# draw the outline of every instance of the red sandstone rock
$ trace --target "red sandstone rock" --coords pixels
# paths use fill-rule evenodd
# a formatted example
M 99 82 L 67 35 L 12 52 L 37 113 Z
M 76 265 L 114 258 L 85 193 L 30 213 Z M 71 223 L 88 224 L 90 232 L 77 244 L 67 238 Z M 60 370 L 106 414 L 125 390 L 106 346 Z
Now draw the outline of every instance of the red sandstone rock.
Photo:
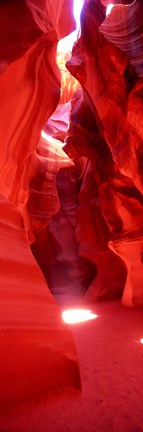
M 73 58 L 68 64 L 68 68 L 78 79 L 90 96 L 93 103 L 94 114 L 101 134 L 107 141 L 112 153 L 113 159 L 117 162 L 120 172 L 130 176 L 137 187 L 142 191 L 142 176 L 141 159 L 137 156 L 141 154 L 142 142 L 142 121 L 140 115 L 142 111 L 142 100 L 141 95 L 142 81 L 134 84 L 132 71 L 130 77 L 132 81 L 132 90 L 128 89 L 128 93 L 126 93 L 126 83 L 124 73 L 126 66 L 126 58 L 112 45 L 107 45 L 107 42 L 100 37 L 97 33 L 92 31 L 92 27 L 96 28 L 97 24 L 97 18 L 96 13 L 94 16 L 95 9 L 90 10 L 90 4 L 85 7 L 83 16 L 81 41 L 78 42 L 73 51 Z M 80 144 L 77 151 L 81 154 L 87 155 L 90 159 L 90 149 L 86 148 L 86 154 L 82 151 L 84 142 L 79 125 L 74 125 L 73 135 L 74 137 L 74 143 L 77 147 L 76 135 Z M 110 193 L 107 185 L 105 191 L 102 197 L 102 210 L 111 230 L 113 229 L 107 216 L 108 212 L 108 207 L 106 203 L 106 195 Z M 122 215 L 120 215 L 123 225 L 128 222 L 128 227 L 131 215 L 136 214 L 136 204 L 134 201 L 134 207 L 127 218 L 125 210 L 122 210 Z M 116 226 L 115 218 L 118 218 L 118 200 L 115 192 L 110 195 L 114 200 L 116 211 L 116 216 L 112 216 L 112 208 L 110 212 Z M 140 267 L 140 274 L 142 275 L 142 267 L 140 254 L 141 252 L 141 243 L 138 253 L 138 260 Z M 132 195 L 130 181 L 127 180 L 129 184 L 128 197 L 129 202 Z M 142 225 L 142 204 L 139 211 L 140 222 Z M 75 156 L 75 146 L 74 144 L 69 154 Z M 131 298 L 136 288 L 133 282 Z M 125 109 L 125 104 L 128 97 L 127 115 Z M 133 215 L 134 229 L 136 229 L 136 220 Z M 142 276 L 139 276 L 139 286 L 142 284 Z M 71 132 L 69 132 L 68 142 L 73 141 L 70 137 Z M 142 294 L 140 289 L 140 305 L 142 302 Z M 130 239 L 135 237 L 130 231 Z M 86 137 L 90 140 L 90 132 Z M 95 137 L 97 143 L 100 139 Z M 121 182 L 126 184 L 126 179 Z M 106 26 L 103 23 L 101 28 Z M 94 3 L 96 9 L 96 1 Z
M 45 282 L 44 278 L 35 261 L 31 253 L 27 242 L 22 219 L 19 213 L 10 203 L 0 196 L 0 234 L 1 238 L 0 259 L 1 300 L 0 303 L 0 344 L 1 348 L 0 363 L 0 380 L 1 384 L 0 393 L 0 413 L 2 414 L 16 406 L 30 400 L 44 395 L 51 389 L 62 386 L 73 386 L 79 388 L 80 383 L 77 359 L 71 335 L 67 326 L 63 323 L 60 311 L 53 298 Z
M 81 257 L 79 253 L 79 244 L 75 235 L 78 201 L 78 193 L 81 182 L 79 169 L 71 163 L 71 159 L 67 159 L 69 166 L 60 160 L 61 168 L 56 177 L 56 172 L 58 165 L 58 159 L 56 162 L 56 153 L 50 168 L 50 160 L 48 156 L 48 148 L 47 153 L 47 166 L 48 172 L 41 186 L 38 180 L 40 176 L 40 171 L 37 172 L 37 183 L 39 198 L 39 204 L 37 210 L 37 225 L 33 226 L 33 217 L 30 225 L 33 229 L 36 240 L 32 242 L 31 247 L 33 253 L 44 274 L 50 288 L 54 294 L 64 293 L 74 295 L 82 295 L 88 287 L 95 274 L 95 267 L 86 259 Z M 58 211 L 50 215 L 55 192 L 58 193 L 58 200 L 59 207 Z M 34 208 L 33 205 L 32 196 L 36 195 L 34 190 L 34 194 L 30 193 L 27 207 L 29 215 L 31 206 L 31 212 Z M 45 192 L 51 188 L 52 193 L 47 194 L 46 201 L 44 200 L 43 185 L 45 185 Z M 37 201 L 35 198 L 35 210 Z M 67 157 L 65 153 L 65 162 Z M 52 173 L 52 182 L 50 177 Z M 54 157 L 54 149 L 53 154 Z
M 25 210 L 24 212 L 25 216 L 25 224 L 28 231 L 34 236 L 42 229 L 49 224 L 52 218 L 58 211 L 60 207 L 60 203 L 57 190 L 56 183 L 56 178 L 58 171 L 62 168 L 71 167 L 74 165 L 72 160 L 65 153 L 62 148 L 60 141 L 54 139 L 49 137 L 45 138 L 41 136 L 39 143 L 36 150 L 33 154 L 31 158 L 31 172 L 29 174 L 28 197 Z M 27 222 L 26 219 L 26 214 L 27 216 Z
M 1 22 L 0 62 L 1 66 L 0 87 L 0 115 L 1 119 L 0 132 L 1 149 L 0 154 L 0 190 L 1 194 L 0 203 L 0 223 L 1 239 L 0 252 L 1 270 L 0 275 L 1 279 L 0 334 L 1 355 L 0 364 L 0 379 L 1 383 L 0 400 L 0 406 L 1 414 L 10 409 L 22 403 L 44 395 L 51 389 L 64 386 L 80 388 L 80 381 L 77 358 L 71 335 L 68 328 L 63 324 L 61 314 L 50 293 L 43 277 L 32 255 L 28 245 L 22 217 L 12 203 L 15 204 L 23 213 L 23 207 L 27 199 L 29 181 L 35 173 L 36 165 L 33 161 L 42 130 L 46 122 L 57 106 L 60 96 L 60 74 L 56 62 L 56 53 L 57 37 L 66 34 L 74 26 L 73 15 L 68 23 L 66 13 L 72 6 L 72 0 L 68 2 L 63 2 L 62 7 L 60 2 L 48 2 L 48 9 L 56 11 L 49 28 L 45 27 L 43 7 L 45 3 L 29 1 L 23 3 L 19 6 L 17 1 L 4 3 L 0 2 Z M 58 158 L 73 164 L 65 154 Z M 55 188 L 56 205 L 52 207 L 51 214 L 55 210 L 58 200 Z M 48 14 L 46 9 L 46 22 L 50 23 Z M 40 4 L 41 11 L 37 15 L 37 8 Z M 44 159 L 43 155 L 39 154 L 39 158 Z M 54 191 L 55 177 L 52 184 Z M 58 11 L 54 7 L 58 5 Z M 33 212 L 35 217 L 33 204 Z
M 113 293 L 116 297 L 118 290 L 122 290 L 125 279 L 124 267 L 109 252 L 107 245 L 109 241 L 109 247 L 121 257 L 125 263 L 128 272 L 123 297 L 123 303 L 127 305 L 143 305 L 143 299 L 142 286 L 143 270 L 141 254 L 142 246 L 142 211 L 143 199 L 141 194 L 137 189 L 131 179 L 122 175 L 117 164 L 113 161 L 111 152 L 105 141 L 101 136 L 97 124 L 101 129 L 101 124 L 97 113 L 92 106 L 87 96 L 82 97 L 80 92 L 72 103 L 71 122 L 67 136 L 65 149 L 69 155 L 79 159 L 83 165 L 82 186 L 79 193 L 79 204 L 77 212 L 78 217 L 78 240 L 80 245 L 79 250 L 80 254 L 91 259 L 95 263 L 97 270 L 97 275 L 89 290 L 91 299 L 97 299 L 105 295 L 109 298 Z M 88 157 L 87 162 L 82 163 L 81 156 Z M 141 270 L 136 272 L 135 268 Z M 99 283 L 100 279 L 101 274 L 101 284 Z M 119 282 L 118 288 L 117 281 Z
M 50 136 L 62 142 L 64 142 L 65 137 L 66 139 L 67 128 L 68 130 L 69 120 L 71 107 L 71 103 L 70 101 L 63 104 L 58 104 L 57 108 L 56 109 L 49 119 L 44 128 L 45 133 L 46 133 Z
M 143 3 L 139 0 L 135 0 L 137 1 L 127 3 L 132 3 L 128 7 L 123 5 L 115 5 L 111 11 L 111 12 L 100 26 L 100 31 L 104 34 L 105 38 L 121 49 L 121 51 L 125 52 L 130 62 L 134 68 L 136 72 L 139 77 L 143 77 L 143 42 L 142 38 L 143 30 L 143 22 L 142 18 L 143 14 Z M 126 2 L 121 2 L 126 4 Z
M 110 223 L 107 224 L 105 218 L 108 207 L 107 198 L 104 194 L 104 204 L 102 193 L 105 183 L 107 188 L 107 197 L 110 189 L 108 185 L 113 168 L 113 164 L 110 152 L 105 142 L 100 135 L 97 126 L 95 118 L 90 106 L 90 101 L 87 105 L 88 97 L 82 98 L 81 92 L 78 92 L 72 103 L 71 122 L 67 136 L 65 148 L 67 153 L 79 159 L 79 163 L 81 167 L 81 185 L 78 196 L 77 219 L 76 234 L 79 244 L 79 254 L 94 263 L 97 273 L 95 278 L 88 290 L 87 295 L 90 300 L 94 301 L 103 298 L 112 298 L 117 297 L 122 294 L 126 276 L 124 267 L 121 261 L 109 250 L 108 245 L 110 238 Z M 117 213 L 114 220 L 116 225 Z
M 50 116 L 56 108 L 60 97 L 60 73 L 56 63 L 56 49 L 58 37 L 62 37 L 69 33 L 74 27 L 75 23 L 72 12 L 73 0 L 60 1 L 32 0 L 22 1 L 22 6 L 19 7 L 19 2 L 16 0 L 12 3 L 10 1 L 1 3 L 0 7 L 2 23 L 1 30 L 0 63 L 3 70 L 7 64 L 11 63 L 7 69 L 0 77 L 0 111 L 1 121 L 0 140 L 2 144 L 0 153 L 1 193 L 21 208 L 26 197 L 27 191 L 27 183 L 28 173 L 30 169 L 30 158 L 39 141 L 41 131 Z M 9 35 L 6 32 L 6 26 L 10 31 Z
M 80 382 L 76 355 L 70 333 L 62 323 L 60 313 L 29 250 L 21 217 L 16 209 L 4 198 L 7 198 L 24 212 L 24 217 L 33 243 L 31 248 L 47 280 L 56 291 L 58 277 L 62 288 L 66 278 L 67 292 L 77 293 L 79 288 L 83 291 L 89 287 L 87 295 L 90 300 L 115 297 L 123 292 L 122 303 L 129 306 L 143 306 L 143 260 L 142 255 L 143 239 L 142 208 L 143 204 L 142 149 L 143 136 L 142 95 L 143 84 L 142 75 L 142 46 L 141 42 L 142 28 L 142 2 L 138 0 L 127 8 L 118 6 L 113 9 L 111 15 L 104 21 L 107 1 L 86 1 L 82 12 L 81 37 L 74 47 L 72 58 L 68 63 L 68 69 L 80 83 L 84 91 L 84 97 L 81 91 L 73 98 L 70 127 L 67 134 L 65 150 L 71 159 L 64 153 L 59 144 L 52 148 L 40 138 L 42 128 L 51 128 L 51 135 L 64 141 L 68 121 L 60 105 L 57 111 L 59 117 L 64 115 L 61 123 L 56 124 L 55 115 L 48 121 L 55 110 L 60 99 L 60 75 L 56 63 L 56 46 L 58 37 L 63 37 L 74 28 L 73 14 L 66 20 L 73 4 L 72 0 L 66 1 L 54 0 L 50 1 L 26 0 L 19 9 L 19 1 L 2 3 L 0 7 L 1 19 L 0 69 L 2 73 L 0 79 L 0 113 L 1 119 L 0 136 L 1 148 L 0 152 L 1 236 L 0 258 L 1 262 L 1 357 L 0 361 L 1 389 L 0 399 L 2 412 L 15 406 L 20 403 L 45 394 L 50 389 L 61 385 L 80 386 Z M 17 15 L 14 33 L 11 17 Z M 65 90 L 63 101 L 67 101 L 66 96 L 73 93 Z M 120 30 L 121 18 L 125 33 Z M 56 279 L 53 273 L 58 269 Z M 10 34 L 7 39 L 7 26 Z
M 26 0 L 26 2 L 31 11 L 35 21 L 38 25 L 44 32 L 50 32 L 53 28 L 56 32 L 58 39 L 62 38 L 69 34 L 70 32 L 74 30 L 75 26 L 75 22 L 73 14 L 73 0 Z
M 95 264 L 96 270 L 96 275 L 87 292 L 86 298 L 91 301 L 98 301 L 102 299 L 108 299 L 120 297 L 123 291 L 126 275 L 124 267 L 121 261 L 108 247 L 108 242 L 110 238 L 110 232 L 104 218 L 104 213 L 102 213 L 102 203 L 100 193 L 100 185 L 99 188 L 94 176 L 94 170 L 91 161 L 84 159 L 83 170 L 82 185 L 78 196 L 79 204 L 77 212 L 77 222 L 76 233 L 79 244 L 79 254 Z M 81 163 L 83 162 L 80 158 Z
M 42 30 L 38 26 L 35 21 L 29 8 L 24 0 L 18 1 L 20 0 L 1 0 L 0 5 L 0 73 L 4 72 L 8 65 L 12 62 L 23 56 L 24 54 L 30 47 L 42 34 Z
M 26 51 L 31 47 L 42 34 L 54 32 L 55 39 L 63 38 L 75 29 L 75 21 L 73 15 L 73 0 L 19 0 L 1 0 L 0 5 L 0 73 L 4 72 L 8 65 L 12 62 L 23 56 Z
M 24 56 L 15 62 L 11 63 L 5 72 L 0 76 L 0 98 L 1 102 L 0 107 L 1 122 L 0 135 L 1 146 L 0 155 L 0 191 L 13 202 L 21 208 L 23 207 L 23 203 L 27 195 L 27 183 L 30 171 L 31 157 L 39 141 L 41 130 L 45 123 L 56 107 L 60 96 L 60 78 L 58 69 L 55 62 L 56 52 L 56 43 L 53 42 L 53 33 L 44 36 L 30 48 Z

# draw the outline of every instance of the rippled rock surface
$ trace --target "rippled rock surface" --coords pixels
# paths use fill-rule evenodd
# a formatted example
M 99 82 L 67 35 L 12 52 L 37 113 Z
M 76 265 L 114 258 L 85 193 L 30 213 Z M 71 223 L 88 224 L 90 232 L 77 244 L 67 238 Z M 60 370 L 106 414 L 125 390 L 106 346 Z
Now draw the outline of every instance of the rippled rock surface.
M 63 322 L 61 313 L 48 288 L 44 278 L 31 252 L 27 241 L 22 218 L 19 212 L 6 200 L 0 195 L 0 233 L 1 238 L 0 257 L 0 266 L 1 270 L 0 279 L 1 283 L 0 296 L 0 345 L 1 349 L 0 364 L 0 379 L 1 383 L 0 396 L 0 415 L 21 404 L 45 395 L 51 389 L 63 386 L 75 387 L 80 388 L 80 382 L 77 357 L 71 335 L 68 328 Z

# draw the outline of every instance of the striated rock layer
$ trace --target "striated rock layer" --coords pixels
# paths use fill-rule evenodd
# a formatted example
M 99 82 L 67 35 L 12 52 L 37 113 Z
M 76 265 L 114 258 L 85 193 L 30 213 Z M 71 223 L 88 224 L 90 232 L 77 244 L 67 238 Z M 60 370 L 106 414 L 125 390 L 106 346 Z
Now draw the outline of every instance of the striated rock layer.
M 112 10 L 111 15 L 106 18 L 106 7 L 109 1 L 85 0 L 81 16 L 81 36 L 74 45 L 71 59 L 67 63 L 68 72 L 63 71 L 61 92 L 61 75 L 56 62 L 57 41 L 76 28 L 72 12 L 73 0 L 26 0 L 21 2 L 8 0 L 0 3 L 0 119 L 0 228 L 1 234 L 0 255 L 1 273 L 0 339 L 1 347 L 0 369 L 1 385 L 0 398 L 1 414 L 19 404 L 45 394 L 48 390 L 62 385 L 80 387 L 80 382 L 77 357 L 70 333 L 62 321 L 60 312 L 48 290 L 48 284 L 52 292 L 80 295 L 86 292 L 86 298 L 91 301 L 121 297 L 123 304 L 130 306 L 143 306 L 143 224 L 142 220 L 143 198 L 143 79 L 142 75 L 143 49 L 142 37 L 143 29 L 141 0 L 127 1 L 128 6 L 116 5 Z M 62 70 L 65 55 L 59 54 L 58 64 Z M 45 280 L 32 255 L 28 242 L 44 275 Z
M 75 235 L 78 200 L 78 193 L 81 185 L 80 176 L 80 170 L 66 154 L 63 150 L 60 142 L 49 137 L 45 139 L 41 137 L 37 150 L 33 156 L 32 163 L 32 174 L 29 184 L 29 191 L 26 209 L 27 217 L 27 225 L 30 226 L 29 234 L 29 238 L 31 245 L 31 249 L 44 274 L 50 288 L 54 294 L 62 293 L 79 295 L 83 293 L 88 287 L 95 274 L 95 269 L 93 265 L 79 255 L 79 245 Z
M 0 415 L 20 404 L 45 395 L 51 389 L 63 386 L 80 388 L 80 382 L 78 362 L 73 341 L 69 330 L 62 320 L 61 313 L 50 292 L 43 276 L 31 252 L 28 244 L 27 233 L 34 237 L 35 225 L 37 230 L 37 205 L 43 222 L 43 212 L 45 200 L 45 191 L 44 186 L 41 194 L 42 198 L 38 200 L 35 189 L 36 201 L 35 205 L 33 196 L 32 220 L 30 205 L 28 214 L 26 207 L 32 186 L 32 178 L 36 175 L 39 159 L 44 160 L 44 166 L 46 174 L 47 161 L 41 152 L 36 159 L 36 149 L 41 135 L 41 131 L 50 116 L 56 108 L 60 97 L 60 73 L 56 63 L 56 49 L 58 37 L 66 35 L 74 26 L 74 21 L 72 13 L 69 19 L 69 24 L 66 18 L 67 12 L 72 10 L 73 1 L 66 1 L 42 2 L 29 0 L 20 2 L 2 1 L 0 5 L 1 38 L 0 49 L 0 115 L 1 119 L 0 132 L 0 229 L 1 236 L 0 251 L 0 358 Z M 58 210 L 59 202 L 52 173 L 48 172 L 48 196 L 51 188 L 54 192 L 54 201 L 46 215 L 46 221 Z M 72 165 L 68 158 L 64 153 L 63 160 Z M 39 182 L 41 185 L 42 171 L 39 175 Z M 39 206 L 43 198 L 43 206 Z
M 143 225 L 142 220 L 142 207 L 143 203 L 142 194 L 143 189 L 142 182 L 142 82 L 129 62 L 132 53 L 127 55 L 118 48 L 119 45 L 114 38 L 114 44 L 108 41 L 97 29 L 102 29 L 103 15 L 102 7 L 97 10 L 97 1 L 86 2 L 82 14 L 82 28 L 81 37 L 74 46 L 71 60 L 67 64 L 68 69 L 78 79 L 84 90 L 83 104 L 80 100 L 76 100 L 76 107 L 72 107 L 71 124 L 67 135 L 65 149 L 72 158 L 86 156 L 91 162 L 93 176 L 97 182 L 98 188 L 96 199 L 99 203 L 100 211 L 106 222 L 109 230 L 108 245 L 126 264 L 127 276 L 123 296 L 123 303 L 130 306 L 143 304 L 143 279 L 142 246 Z M 135 7 L 134 11 L 141 7 L 141 2 L 136 2 L 125 10 Z M 108 278 L 112 278 L 113 272 L 109 265 L 107 273 Z M 107 28 L 105 19 L 103 29 Z M 121 24 L 120 15 L 118 25 Z M 112 35 L 108 39 L 112 40 Z M 90 222 L 88 231 L 90 232 Z M 102 263 L 106 263 L 103 258 Z M 139 14 L 135 13 L 138 18 Z M 84 232 L 84 228 L 80 232 Z
M 56 51 L 56 43 L 53 42 L 53 34 L 42 36 L 26 53 L 23 57 L 10 64 L 6 71 L 0 76 L 0 98 L 1 102 L 0 107 L 1 122 L 0 135 L 1 146 L 0 155 L 0 191 L 22 210 L 24 202 L 27 196 L 27 190 L 29 174 L 31 167 L 31 157 L 39 141 L 41 130 L 45 123 L 56 107 L 60 96 L 60 78 L 57 66 L 55 61 Z
M 0 266 L 1 270 L 0 275 L 0 345 L 1 349 L 0 362 L 0 414 L 2 414 L 18 405 L 46 394 L 51 389 L 63 386 L 70 386 L 80 388 L 80 381 L 77 357 L 71 335 L 68 328 L 63 322 L 60 310 L 59 309 L 47 287 L 45 280 L 32 255 L 28 246 L 24 228 L 22 218 L 18 211 L 7 201 L 0 194 L 0 235 L 1 239 L 0 258 Z

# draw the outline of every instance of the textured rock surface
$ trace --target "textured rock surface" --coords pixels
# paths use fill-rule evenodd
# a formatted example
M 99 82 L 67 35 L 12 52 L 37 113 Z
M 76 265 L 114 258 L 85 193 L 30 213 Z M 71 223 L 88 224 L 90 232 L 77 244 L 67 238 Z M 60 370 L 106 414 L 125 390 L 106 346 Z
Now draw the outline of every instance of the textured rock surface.
M 70 101 L 63 104 L 58 104 L 57 108 L 56 109 L 52 115 L 48 120 L 44 128 L 44 132 L 55 139 L 62 141 L 60 142 L 62 143 L 66 137 L 67 129 L 68 129 L 70 113 L 71 109 L 71 101 Z
M 30 48 L 23 57 L 10 65 L 0 78 L 0 97 L 1 103 L 0 107 L 1 115 L 0 139 L 2 144 L 0 152 L 0 170 L 1 192 L 17 205 L 22 208 L 23 203 L 26 197 L 27 189 L 27 184 L 31 161 L 31 156 L 37 145 L 40 137 L 41 130 L 43 126 L 56 107 L 60 96 L 60 78 L 57 66 L 55 61 L 56 51 L 56 43 L 52 43 L 53 34 L 43 36 Z
M 79 205 L 77 209 L 77 221 L 76 234 L 79 244 L 79 251 L 80 255 L 85 257 L 95 264 L 97 274 L 87 293 L 88 298 L 93 300 L 103 298 L 113 298 L 121 294 L 125 283 L 125 269 L 121 261 L 109 249 L 108 244 L 111 235 L 108 222 L 105 218 L 109 206 L 108 197 L 111 188 L 110 183 L 113 182 L 113 177 L 115 174 L 113 168 L 114 165 L 112 160 L 110 151 L 106 143 L 99 134 L 95 118 L 90 106 L 87 102 L 88 100 L 87 96 L 82 97 L 82 92 L 78 92 L 73 101 L 72 107 L 71 124 L 67 136 L 65 149 L 70 155 L 73 151 L 75 158 L 79 157 L 79 162 L 81 166 L 81 185 L 78 197 Z
M 69 330 L 63 322 L 60 311 L 46 285 L 44 278 L 31 253 L 27 241 L 21 215 L 10 203 L 0 196 L 0 235 L 1 239 L 0 256 L 0 300 L 0 344 L 1 348 L 0 365 L 0 380 L 1 384 L 0 393 L 0 415 L 18 405 L 45 394 L 50 390 L 56 387 L 64 386 L 70 386 L 79 387 L 80 383 L 76 352 L 74 346 Z
M 1 0 L 0 5 L 0 73 L 4 72 L 7 67 L 12 61 L 16 60 L 23 55 L 32 44 L 42 35 L 42 31 L 36 23 L 32 14 L 25 1 L 13 0 Z
M 48 33 L 49 31 L 54 30 L 58 38 L 63 38 L 75 29 L 75 22 L 73 14 L 73 0 L 26 0 L 26 3 L 32 13 L 33 17 L 39 28 L 41 28 L 44 33 Z
M 65 34 L 64 24 L 66 19 L 66 33 L 73 28 L 74 21 L 72 15 L 69 25 L 65 14 L 63 20 L 63 11 L 72 6 L 72 2 L 48 2 L 48 10 L 45 11 L 46 2 L 41 3 L 39 12 L 39 2 L 28 1 L 18 2 L 1 2 L 0 7 L 1 34 L 0 53 L 1 72 L 0 81 L 0 115 L 1 119 L 0 130 L 0 230 L 1 234 L 0 255 L 0 330 L 0 348 L 1 352 L 0 365 L 0 415 L 26 401 L 41 397 L 51 389 L 64 386 L 80 388 L 80 381 L 77 356 L 72 338 L 69 330 L 63 322 L 60 311 L 47 287 L 45 280 L 31 252 L 28 244 L 22 216 L 16 207 L 23 213 L 27 229 L 34 237 L 35 224 L 33 229 L 33 220 L 38 218 L 37 213 L 41 212 L 42 222 L 45 215 L 40 207 L 41 199 L 45 204 L 45 190 L 42 190 L 38 212 L 33 199 L 32 220 L 30 206 L 28 217 L 25 205 L 28 198 L 28 192 L 32 186 L 32 176 L 35 176 L 35 187 L 38 161 L 44 159 L 44 147 L 35 155 L 42 129 L 46 122 L 57 106 L 60 96 L 60 73 L 56 63 L 56 48 L 58 34 Z M 52 180 L 51 164 L 51 155 L 48 151 L 49 160 L 48 189 L 51 196 L 54 191 L 54 200 L 46 217 L 46 221 L 58 209 L 58 198 L 55 186 L 55 176 Z M 53 20 L 46 32 L 44 17 L 50 22 L 48 14 L 54 7 L 58 6 L 58 22 Z M 57 157 L 56 173 L 60 166 L 60 161 L 72 164 L 66 154 Z M 45 174 L 47 165 L 47 159 L 43 165 Z M 43 178 L 40 171 L 39 176 L 39 184 Z
M 14 0 L 13 7 L 9 1 L 0 5 L 2 12 L 3 21 L 9 20 L 12 13 L 13 19 L 17 10 L 18 14 L 17 19 L 16 35 L 14 41 L 11 39 L 12 47 L 9 43 L 11 37 L 8 33 L 7 42 L 9 53 L 3 42 L 2 48 L 5 54 L 4 63 L 11 63 L 0 78 L 0 107 L 1 125 L 0 132 L 1 150 L 0 154 L 1 192 L 21 208 L 26 197 L 28 176 L 31 160 L 31 156 L 37 145 L 39 140 L 41 131 L 50 116 L 56 108 L 60 97 L 60 84 L 61 78 L 59 70 L 56 63 L 56 51 L 58 36 L 63 37 L 69 32 L 74 29 L 74 21 L 72 12 L 73 0 L 66 1 L 62 0 L 48 1 L 44 0 L 40 2 L 36 0 L 21 1 L 23 10 L 17 7 L 17 0 Z M 1 29 L 2 40 L 6 41 L 5 27 L 4 24 Z M 12 22 L 10 31 L 15 28 L 13 20 Z M 33 27 L 37 29 L 37 33 L 32 32 Z M 13 47 L 17 53 L 16 55 L 12 52 Z M 18 52 L 17 47 L 18 42 L 20 47 Z M 20 20 L 24 21 L 23 28 Z M 1 63 L 3 70 L 3 57 Z M 35 42 L 40 33 L 40 38 Z
M 80 178 L 80 171 L 62 149 L 60 142 L 49 139 L 49 142 L 41 140 L 38 147 L 37 166 L 37 170 L 36 175 L 33 169 L 33 177 L 30 183 L 29 198 L 27 204 L 27 212 L 30 217 L 29 224 L 36 241 L 32 241 L 31 248 L 38 262 L 53 293 L 57 294 L 61 293 L 78 295 L 87 289 L 95 273 L 95 269 L 93 265 L 85 259 L 79 256 L 79 244 L 76 238 L 76 216 L 78 204 L 78 194 L 81 183 Z
M 52 138 L 48 137 L 45 138 L 41 136 L 39 143 L 36 149 L 31 158 L 31 168 L 29 176 L 28 193 L 28 197 L 26 206 L 28 219 L 27 224 L 27 230 L 30 226 L 30 231 L 34 234 L 44 227 L 48 225 L 51 220 L 53 215 L 57 213 L 60 207 L 60 203 L 57 190 L 56 183 L 56 178 L 57 174 L 61 168 L 71 167 L 74 165 L 73 162 L 66 154 L 62 149 L 61 142 Z
M 72 121 L 68 132 L 66 150 L 70 156 L 86 156 L 92 160 L 93 174 L 98 183 L 101 212 L 107 223 L 109 230 L 109 247 L 120 256 L 126 264 L 128 271 L 123 298 L 124 305 L 143 305 L 143 292 L 142 287 L 143 270 L 141 254 L 142 246 L 142 157 L 142 79 L 137 77 L 136 72 L 129 66 L 127 56 L 113 44 L 107 41 L 97 29 L 106 28 L 106 20 L 102 26 L 103 10 L 99 9 L 97 14 L 97 2 L 86 2 L 82 15 L 82 30 L 81 37 L 73 49 L 72 59 L 67 64 L 68 69 L 79 81 L 88 97 L 87 103 L 91 109 L 91 116 L 85 115 L 85 107 L 78 102 L 77 109 L 71 119 Z M 136 9 L 142 6 L 139 2 L 135 2 Z M 128 6 L 128 10 L 134 6 Z M 136 19 L 140 14 L 136 14 Z M 94 117 L 91 125 L 92 116 Z M 138 286 L 136 287 L 135 278 Z
M 143 4 L 141 0 L 137 0 L 134 2 L 129 2 L 132 3 L 128 8 L 126 5 L 115 5 L 110 13 L 100 27 L 100 30 L 104 35 L 106 39 L 113 43 L 126 53 L 127 56 L 134 68 L 138 76 L 143 77 L 143 22 L 142 18 L 143 14 Z M 122 3 L 126 3 L 126 1 Z
M 67 35 L 75 26 L 72 10 L 73 0 L 23 0 L 19 6 L 18 0 L 0 3 L 0 145 L 1 239 L 0 253 L 1 261 L 1 293 L 3 301 L 1 308 L 2 345 L 1 374 L 6 367 L 2 383 L 3 389 L 2 410 L 8 397 L 9 403 L 7 408 L 12 407 L 12 388 L 17 382 L 14 403 L 39 396 L 53 386 L 68 385 L 79 386 L 77 360 L 70 334 L 62 324 L 59 311 L 47 289 L 43 277 L 32 256 L 26 238 L 26 234 L 33 253 L 53 293 L 80 294 L 86 293 L 88 300 L 94 301 L 122 296 L 123 304 L 130 306 L 143 306 L 143 224 L 142 220 L 143 198 L 143 78 L 142 74 L 143 54 L 143 23 L 142 19 L 143 5 L 141 0 L 115 6 L 106 19 L 106 7 L 109 1 L 85 0 L 81 16 L 81 34 L 74 46 L 71 59 L 67 63 L 68 72 L 63 71 L 62 79 L 55 59 L 58 39 Z M 69 50 L 67 55 L 58 54 L 58 65 L 62 71 L 64 59 L 69 58 Z M 51 372 L 47 375 L 47 361 Z M 58 345 L 58 357 L 54 356 Z M 42 128 L 47 135 L 41 134 Z M 34 378 L 40 374 L 40 380 Z

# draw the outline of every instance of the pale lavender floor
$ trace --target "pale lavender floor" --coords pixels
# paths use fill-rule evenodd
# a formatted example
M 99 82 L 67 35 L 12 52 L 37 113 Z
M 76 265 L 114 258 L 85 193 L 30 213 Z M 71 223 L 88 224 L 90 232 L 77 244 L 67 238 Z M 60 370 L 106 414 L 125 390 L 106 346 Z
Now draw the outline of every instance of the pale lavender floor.
M 120 302 L 103 302 L 92 306 L 92 310 L 99 316 L 95 320 L 71 326 L 80 361 L 82 384 L 83 388 L 81 393 L 69 390 L 63 390 L 52 393 L 38 403 L 33 403 L 24 406 L 0 420 L 0 432 L 139 432 L 143 431 L 143 344 L 140 343 L 140 339 L 143 338 L 143 309 L 129 309 L 122 306 Z M 73 303 L 78 303 L 76 299 Z

